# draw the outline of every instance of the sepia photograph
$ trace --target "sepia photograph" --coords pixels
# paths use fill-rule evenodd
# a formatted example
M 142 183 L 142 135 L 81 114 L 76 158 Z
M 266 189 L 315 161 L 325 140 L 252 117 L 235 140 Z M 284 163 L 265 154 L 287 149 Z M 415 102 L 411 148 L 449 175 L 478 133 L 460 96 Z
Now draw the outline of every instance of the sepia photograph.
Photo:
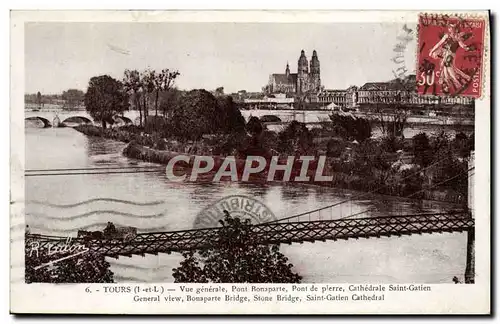
M 271 297 L 268 288 L 233 286 L 221 301 L 241 303 L 339 301 L 384 302 L 388 292 L 430 292 L 433 285 L 475 285 L 476 279 L 490 275 L 476 270 L 476 130 L 478 114 L 489 114 L 489 71 L 488 50 L 489 16 L 474 15 L 430 14 L 412 11 L 411 19 L 303 22 L 187 21 L 27 21 L 23 23 L 23 107 L 11 107 L 24 117 L 23 202 L 19 217 L 11 216 L 11 243 L 24 247 L 24 252 L 11 254 L 11 282 L 31 287 L 41 284 L 103 284 L 104 293 L 129 293 L 127 284 L 202 284 L 214 291 L 209 284 L 291 284 Z M 160 302 L 164 286 L 154 286 L 150 295 L 135 293 L 134 302 Z M 218 300 L 195 293 L 177 298 L 183 301 L 210 303 Z M 314 293 L 314 284 L 338 284 L 322 291 Z M 177 297 L 170 293 L 164 300 L 175 303 Z M 262 296 L 243 293 L 268 292 Z

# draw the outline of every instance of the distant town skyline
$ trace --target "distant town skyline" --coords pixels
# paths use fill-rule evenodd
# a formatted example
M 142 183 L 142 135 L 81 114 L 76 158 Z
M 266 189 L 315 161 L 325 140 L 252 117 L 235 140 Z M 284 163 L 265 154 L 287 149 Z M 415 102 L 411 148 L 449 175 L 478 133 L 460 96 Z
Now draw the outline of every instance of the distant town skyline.
M 243 90 L 252 92 L 261 90 L 272 73 L 284 73 L 288 61 L 292 73 L 297 72 L 297 62 L 302 49 L 310 61 L 313 50 L 317 51 L 321 64 L 321 83 L 327 89 L 345 89 L 352 85 L 360 86 L 367 82 L 380 82 L 394 79 L 393 71 L 402 65 L 391 60 L 395 55 L 394 48 L 400 41 L 397 37 L 404 34 L 402 24 L 388 23 L 335 23 L 329 24 L 319 23 L 104 23 L 27 23 L 25 27 L 25 93 L 57 94 L 71 88 L 86 91 L 89 79 L 94 76 L 106 74 L 121 80 L 125 69 L 141 69 L 150 68 L 158 70 L 167 68 L 179 70 L 181 74 L 176 81 L 178 89 L 194 89 L 201 88 L 212 90 L 222 86 L 227 94 Z M 415 74 L 415 39 L 407 45 L 403 63 L 409 74 Z M 416 26 L 407 26 L 415 30 Z

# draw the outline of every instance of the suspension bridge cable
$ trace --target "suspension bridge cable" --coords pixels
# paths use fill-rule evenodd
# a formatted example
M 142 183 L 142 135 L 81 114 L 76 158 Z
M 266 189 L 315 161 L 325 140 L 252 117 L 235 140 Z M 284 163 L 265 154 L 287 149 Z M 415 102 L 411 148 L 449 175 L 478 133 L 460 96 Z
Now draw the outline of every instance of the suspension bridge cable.
M 72 172 L 66 173 L 68 172 L 60 173 L 38 173 L 28 174 L 24 175 L 27 177 L 42 176 L 58 176 L 79 175 L 89 175 L 110 174 L 123 174 L 144 173 L 152 173 L 163 172 L 166 170 L 164 169 L 158 169 L 154 170 L 140 170 L 120 171 L 116 171 L 94 172 Z
M 25 170 L 25 173 L 30 172 L 49 172 L 72 171 L 76 171 L 97 170 L 106 170 L 123 169 L 127 170 L 128 169 L 151 169 L 158 168 L 158 166 L 118 166 L 114 167 L 97 167 L 75 168 L 71 168 L 49 169 L 31 169 Z
M 281 221 L 298 217 L 330 208 L 335 207 L 342 204 L 347 203 L 352 201 L 377 192 L 386 187 L 390 187 L 390 184 L 386 184 L 382 186 L 373 190 L 356 195 L 347 199 L 328 206 L 323 207 L 296 215 L 286 217 L 271 221 L 265 223 L 273 223 Z M 443 159 L 437 161 L 428 166 L 413 173 L 400 179 L 400 181 L 410 178 L 422 172 L 427 169 L 429 169 L 438 164 L 449 159 L 454 157 L 448 156 Z
M 463 174 L 468 173 L 472 170 L 474 170 L 474 166 L 466 171 L 462 172 L 459 174 L 440 182 L 433 185 L 429 188 L 426 188 L 418 191 L 403 198 L 408 198 L 431 188 L 438 186 L 454 179 L 462 175 Z M 368 208 L 363 211 L 340 218 L 339 219 L 339 220 L 348 219 L 365 213 L 369 211 L 375 207 L 371 207 L 369 208 Z M 468 175 L 468 177 L 466 178 L 468 178 L 472 175 Z

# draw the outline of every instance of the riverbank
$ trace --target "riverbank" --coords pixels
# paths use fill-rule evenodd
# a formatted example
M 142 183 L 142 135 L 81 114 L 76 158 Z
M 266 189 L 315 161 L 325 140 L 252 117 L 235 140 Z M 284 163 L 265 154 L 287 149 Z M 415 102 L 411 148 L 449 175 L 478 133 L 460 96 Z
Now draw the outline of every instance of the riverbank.
M 309 181 L 292 181 L 296 183 L 358 191 L 370 192 L 387 195 L 404 197 L 408 195 L 398 194 L 406 191 L 405 185 L 395 188 L 382 188 L 376 183 L 368 181 L 364 178 L 357 175 L 350 175 L 345 173 L 335 172 L 328 172 L 325 168 L 324 176 L 333 176 L 332 181 L 314 181 L 315 174 L 314 170 L 307 175 L 312 179 Z M 123 152 L 125 156 L 147 162 L 167 165 L 170 160 L 181 153 L 157 150 L 142 146 L 134 142 L 130 142 Z M 464 197 L 458 193 L 450 191 L 427 190 L 421 192 L 417 198 L 447 202 L 458 204 L 464 203 Z M 267 182 L 268 167 L 262 172 L 251 176 L 248 181 L 257 182 Z M 190 156 L 190 163 L 178 168 L 189 175 L 189 171 L 193 166 L 192 164 L 194 156 Z M 236 166 L 240 178 L 244 167 L 244 160 L 236 160 Z M 214 156 L 214 171 L 222 164 L 224 157 L 220 157 Z M 215 171 L 205 175 L 201 181 L 211 181 L 215 175 Z M 292 173 L 291 179 L 300 174 L 300 165 Z M 224 181 L 224 176 L 220 181 Z
M 252 196 L 271 208 L 276 217 L 280 218 L 299 214 L 338 203 L 364 193 L 295 183 L 253 184 L 226 182 L 208 184 L 200 183 L 179 184 L 166 181 L 163 167 L 156 165 L 162 171 L 151 173 L 136 172 L 117 174 L 70 176 L 26 177 L 26 213 L 31 215 L 26 220 L 33 233 L 62 236 L 74 236 L 80 227 L 99 231 L 108 220 L 119 226 L 135 226 L 141 233 L 150 232 L 186 230 L 192 229 L 197 216 L 203 209 L 221 198 L 236 195 Z M 317 242 L 313 244 L 282 245 L 283 251 L 293 264 L 303 265 L 301 272 L 308 283 L 357 281 L 368 280 L 363 269 L 377 267 L 376 262 L 365 255 L 380 255 L 391 261 L 368 279 L 384 283 L 413 282 L 429 284 L 450 282 L 450 274 L 465 273 L 466 237 L 461 233 L 444 233 L 437 235 L 417 235 L 392 238 L 395 248 L 387 249 L 388 239 L 380 239 Z M 26 169 L 87 168 L 111 167 L 115 168 L 154 167 L 126 157 L 121 153 L 127 144 L 102 137 L 87 136 L 70 128 L 55 129 L 27 129 L 26 142 Z M 360 217 L 376 217 L 387 215 L 445 212 L 454 207 L 447 203 L 437 203 L 368 194 L 333 209 L 333 215 L 328 212 L 310 214 L 312 221 L 326 219 L 330 217 L 344 217 L 363 210 L 370 210 Z M 154 282 L 173 282 L 171 269 L 177 267 L 183 258 L 177 253 L 133 257 L 105 258 L 114 274 L 112 279 L 120 284 L 132 284 Z M 81 205 L 71 208 L 50 208 L 36 204 L 32 200 L 42 200 L 49 204 L 68 205 L 104 197 L 139 203 L 135 205 L 104 201 L 94 201 L 88 205 Z M 115 215 L 87 215 L 74 219 L 67 216 L 83 214 L 90 210 L 112 210 L 136 215 L 132 218 Z M 425 262 L 415 262 L 415 255 L 420 255 L 418 251 L 428 251 L 430 246 L 433 250 L 426 254 Z M 13 261 L 15 269 L 23 270 L 24 256 Z M 16 228 L 12 239 L 23 238 L 24 227 Z M 38 213 L 45 213 L 54 218 L 49 225 Z M 21 284 L 24 280 L 24 270 L 19 279 Z M 143 217 L 162 213 L 161 217 Z M 414 270 L 402 273 L 401 268 Z M 340 259 L 350 261 L 339 264 Z M 155 202 L 163 202 L 158 205 L 149 205 Z M 307 215 L 300 220 L 309 220 Z
M 129 143 L 123 151 L 124 156 L 142 161 L 167 165 L 170 160 L 180 154 L 186 155 L 191 157 L 190 163 L 176 163 L 180 167 L 173 172 L 180 169 L 182 174 L 189 174 L 192 168 L 193 156 L 198 155 L 211 156 L 214 160 L 214 170 L 221 166 L 226 156 L 215 154 L 221 151 L 220 147 L 211 146 L 205 142 L 200 143 L 189 141 L 183 142 L 171 140 L 148 134 L 138 133 L 136 129 L 132 130 L 127 127 L 104 129 L 98 127 L 86 125 L 75 127 L 76 130 L 86 135 L 103 137 L 123 142 Z M 365 192 L 375 192 L 379 194 L 420 199 L 434 200 L 459 204 L 466 204 L 466 196 L 453 190 L 427 190 L 414 184 L 422 179 L 417 176 L 409 176 L 409 172 L 392 172 L 385 175 L 382 184 L 376 176 L 370 177 L 363 176 L 352 172 L 348 173 L 339 171 L 343 168 L 342 161 L 335 158 L 328 158 L 322 174 L 326 176 L 332 176 L 332 181 L 314 181 L 316 168 L 311 168 L 307 173 L 310 177 L 310 181 L 297 181 L 303 184 L 306 184 Z M 249 181 L 256 182 L 267 182 L 267 168 L 261 172 L 250 177 Z M 241 178 L 241 171 L 244 166 L 245 158 L 236 160 L 239 180 Z M 215 175 L 215 171 L 197 178 L 201 181 L 211 181 Z M 294 165 L 291 180 L 300 174 L 301 164 Z M 231 179 L 229 176 L 220 180 L 222 181 Z M 278 180 L 282 173 L 278 172 Z

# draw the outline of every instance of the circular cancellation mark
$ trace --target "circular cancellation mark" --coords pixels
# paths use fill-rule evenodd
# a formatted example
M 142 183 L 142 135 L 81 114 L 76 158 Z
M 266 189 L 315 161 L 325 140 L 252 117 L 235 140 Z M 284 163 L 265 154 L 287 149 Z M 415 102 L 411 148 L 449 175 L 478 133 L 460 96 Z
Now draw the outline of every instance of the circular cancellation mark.
M 205 208 L 196 216 L 194 224 L 194 229 L 204 228 L 219 227 L 220 225 L 219 220 L 223 220 L 225 216 L 223 211 L 227 210 L 232 217 L 237 217 L 243 220 L 247 218 L 254 224 L 264 223 L 277 220 L 276 216 L 274 214 L 265 204 L 254 198 L 242 195 L 231 195 L 218 200 Z

